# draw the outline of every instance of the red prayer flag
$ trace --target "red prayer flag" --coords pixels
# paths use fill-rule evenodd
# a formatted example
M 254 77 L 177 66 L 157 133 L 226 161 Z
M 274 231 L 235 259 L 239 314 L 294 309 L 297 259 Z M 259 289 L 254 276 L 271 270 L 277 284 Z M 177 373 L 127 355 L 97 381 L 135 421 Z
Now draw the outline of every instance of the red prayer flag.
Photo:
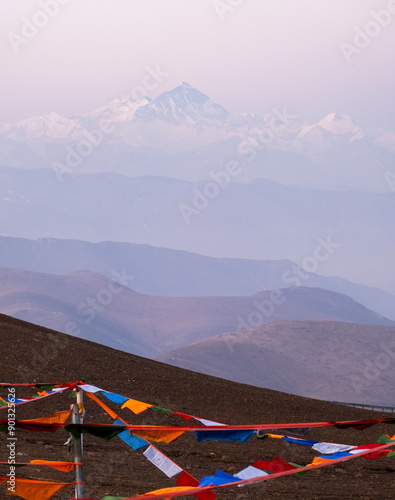
M 198 486 L 199 482 L 199 481 L 187 472 L 183 471 L 176 481 L 176 483 L 180 486 Z M 200 500 L 214 500 L 219 497 L 213 492 L 211 491 L 204 491 L 204 492 L 193 495 L 195 497 L 199 499 Z
M 268 462 L 268 461 L 257 460 L 253 465 L 253 466 L 262 470 L 266 469 L 270 470 L 274 473 L 281 472 L 294 469 L 298 468 L 294 466 L 293 466 L 281 458 L 279 457 L 275 457 L 275 458 Z

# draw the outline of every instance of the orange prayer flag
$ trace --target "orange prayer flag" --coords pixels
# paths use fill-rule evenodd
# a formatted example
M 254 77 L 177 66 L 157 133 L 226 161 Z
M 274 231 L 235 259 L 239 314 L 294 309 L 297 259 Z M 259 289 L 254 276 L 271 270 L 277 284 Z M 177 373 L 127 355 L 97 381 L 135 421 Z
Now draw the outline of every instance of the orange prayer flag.
M 159 430 L 155 429 L 151 430 L 143 430 L 141 431 L 134 428 L 131 432 L 132 434 L 144 439 L 151 441 L 160 442 L 168 444 L 173 442 L 179 438 L 179 437 L 185 433 L 185 431 L 175 431 Z
M 132 399 L 128 399 L 121 407 L 122 409 L 127 408 L 136 414 L 139 414 L 143 412 L 148 408 L 152 407 L 154 405 L 152 405 L 145 403 Z
M 192 489 L 196 489 L 189 486 L 183 486 L 179 487 L 174 487 L 161 489 L 149 492 L 141 496 L 147 496 L 155 494 L 162 495 L 168 493 L 173 493 L 178 492 L 185 491 L 186 493 Z
M 54 423 L 65 424 L 72 412 L 72 410 L 65 410 L 67 411 L 63 411 L 57 412 L 53 415 L 49 417 L 46 417 L 35 419 L 24 420 L 24 422 L 31 423 L 47 423 L 52 424 Z
M 313 460 L 313 462 L 309 463 L 308 466 L 313 465 L 315 465 L 328 462 L 332 460 L 330 459 L 328 459 L 319 457 L 315 457 Z
M 7 489 L 7 494 L 19 496 L 27 500 L 47 500 L 51 498 L 55 493 L 61 489 L 67 486 L 73 486 L 75 483 L 56 483 L 44 481 L 39 481 L 24 479 L 15 479 L 15 486 L 12 490 L 10 486 Z
M 104 409 L 109 416 L 110 416 L 115 420 L 119 419 L 119 416 L 111 409 L 91 392 L 86 392 L 86 395 Z
M 69 472 L 73 470 L 74 468 L 75 463 L 73 462 L 51 461 L 41 460 L 31 460 L 30 462 L 31 464 L 46 465 L 60 471 L 65 472 Z M 78 465 L 83 465 L 79 463 L 78 463 Z

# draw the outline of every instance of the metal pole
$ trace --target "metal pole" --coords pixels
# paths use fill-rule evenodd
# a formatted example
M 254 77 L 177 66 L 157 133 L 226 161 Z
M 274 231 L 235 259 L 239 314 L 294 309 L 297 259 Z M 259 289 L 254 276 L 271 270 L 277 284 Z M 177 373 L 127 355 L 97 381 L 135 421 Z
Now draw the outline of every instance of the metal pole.
M 85 489 L 83 469 L 83 465 L 75 465 L 75 477 L 76 483 L 83 483 L 81 484 L 75 484 L 75 499 L 85 498 Z M 79 438 L 73 438 L 73 443 L 74 463 L 82 463 L 83 459 L 82 433 Z M 82 403 L 82 391 L 78 387 L 76 390 L 77 400 L 77 404 L 73 405 L 72 423 L 77 424 L 83 423 L 79 413 L 79 403 Z

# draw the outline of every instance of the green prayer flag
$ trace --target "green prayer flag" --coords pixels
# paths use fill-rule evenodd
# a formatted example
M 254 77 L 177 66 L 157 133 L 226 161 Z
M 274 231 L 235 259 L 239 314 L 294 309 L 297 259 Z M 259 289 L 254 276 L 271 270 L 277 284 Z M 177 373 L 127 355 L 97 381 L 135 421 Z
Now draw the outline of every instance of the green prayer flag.
M 52 388 L 57 384 L 53 384 L 51 385 L 35 385 L 34 387 L 40 390 L 41 391 L 46 390 L 46 391 L 50 390 L 54 389 Z
M 384 435 L 380 436 L 378 440 L 375 442 L 382 444 L 386 444 L 394 441 L 395 440 L 391 439 Z
M 82 433 L 90 434 L 105 440 L 109 440 L 122 432 L 126 430 L 126 426 L 114 426 L 108 425 L 100 426 L 102 425 L 82 424 L 70 424 L 65 426 L 65 430 L 71 433 L 74 438 L 79 439 Z
M 268 438 L 268 435 L 266 434 L 262 434 L 261 436 L 258 432 L 257 434 L 257 438 L 262 440 Z
M 103 500 L 122 500 L 128 498 L 128 497 L 111 496 L 106 496 L 101 499 Z
M 166 414 L 170 413 L 173 411 L 157 406 L 152 406 L 148 408 L 151 410 L 161 412 L 161 413 Z
M 310 471 L 303 471 L 295 474 L 298 475 L 296 476 L 302 477 L 308 472 Z M 295 463 L 289 462 L 289 464 L 295 467 L 299 468 L 303 467 L 300 465 Z

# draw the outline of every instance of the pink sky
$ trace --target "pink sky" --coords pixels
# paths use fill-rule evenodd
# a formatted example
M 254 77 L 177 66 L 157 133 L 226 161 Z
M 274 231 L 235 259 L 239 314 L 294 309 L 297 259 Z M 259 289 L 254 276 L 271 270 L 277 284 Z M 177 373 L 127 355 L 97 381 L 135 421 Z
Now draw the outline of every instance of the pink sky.
M 365 29 L 368 23 L 374 22 L 374 13 L 387 8 L 391 0 L 85 0 L 18 0 L 3 0 L 0 4 L 0 59 L 2 63 L 2 76 L 0 80 L 0 122 L 13 121 L 54 111 L 67 116 L 89 112 L 128 92 L 144 78 L 147 66 L 159 65 L 168 75 L 154 91 L 146 93 L 152 96 L 169 89 L 185 80 L 223 105 L 232 113 L 269 111 L 275 106 L 283 106 L 309 120 L 315 120 L 332 111 L 350 114 L 363 126 L 380 126 L 395 131 L 395 102 L 393 95 L 395 76 L 394 54 L 395 48 L 395 14 L 391 14 L 386 26 L 379 26 L 378 35 L 369 37 L 366 48 L 360 49 L 346 62 L 340 43 L 354 44 L 355 28 Z M 10 34 L 21 35 L 25 17 L 32 21 L 46 2 L 57 2 L 58 12 L 26 43 L 19 44 L 17 53 L 10 42 Z

